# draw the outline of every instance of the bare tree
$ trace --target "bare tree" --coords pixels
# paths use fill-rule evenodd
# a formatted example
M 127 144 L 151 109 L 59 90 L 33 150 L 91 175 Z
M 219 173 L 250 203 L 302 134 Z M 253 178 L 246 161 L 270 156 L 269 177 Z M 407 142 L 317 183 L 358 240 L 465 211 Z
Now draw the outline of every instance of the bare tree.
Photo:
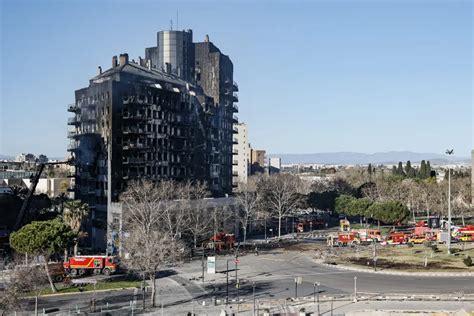
M 184 230 L 188 227 L 189 219 L 188 215 L 189 211 L 189 201 L 191 197 L 189 193 L 191 191 L 190 184 L 184 184 L 173 181 L 161 181 L 155 186 L 161 198 L 164 202 L 159 209 L 162 218 L 162 222 L 166 227 L 164 228 L 174 240 L 180 239 Z
M 122 244 L 124 254 L 124 261 L 130 269 L 139 273 L 150 280 L 152 287 L 151 304 L 155 307 L 156 289 L 156 275 L 162 267 L 176 262 L 183 253 L 183 245 L 177 237 L 178 228 L 181 224 L 172 221 L 181 221 L 180 216 L 170 216 L 171 210 L 176 207 L 171 199 L 176 198 L 176 185 L 167 181 L 162 181 L 158 185 L 144 179 L 129 183 L 127 189 L 120 197 L 123 204 L 123 229 L 124 233 Z
M 27 292 L 34 293 L 35 299 L 35 315 L 38 315 L 38 301 L 42 291 L 45 289 L 48 283 L 48 278 L 44 269 L 38 265 L 23 265 L 18 262 L 12 264 L 11 273 L 5 283 L 5 289 L 2 296 L 0 296 L 0 311 L 2 315 L 6 314 L 10 311 L 16 311 L 20 306 L 21 300 Z
M 193 247 L 196 248 L 198 239 L 212 232 L 212 224 L 213 218 L 205 200 L 204 199 L 210 194 L 204 182 L 190 183 L 189 181 L 186 185 L 183 193 L 187 198 L 188 205 L 187 206 L 187 230 L 191 233 L 193 240 Z
M 281 237 L 281 224 L 282 218 L 289 215 L 294 209 L 299 202 L 301 197 L 300 193 L 303 189 L 303 185 L 301 181 L 298 177 L 288 174 L 277 174 L 275 175 L 262 177 L 258 183 L 258 187 L 261 192 L 263 201 L 268 209 L 278 217 L 278 237 Z
M 452 199 L 453 210 L 456 215 L 460 215 L 462 220 L 462 225 L 465 226 L 465 213 L 470 210 L 470 202 L 471 198 L 470 196 L 471 190 L 471 186 L 470 179 L 466 177 L 462 178 L 456 178 L 452 180 L 453 200 Z
M 247 229 L 249 224 L 249 220 L 256 218 L 259 200 L 259 193 L 258 193 L 256 180 L 254 177 L 250 177 L 247 183 L 239 183 L 238 190 L 236 197 L 237 202 L 240 207 L 236 214 L 238 220 L 242 225 L 244 231 L 244 235 L 243 242 L 246 242 L 247 233 Z

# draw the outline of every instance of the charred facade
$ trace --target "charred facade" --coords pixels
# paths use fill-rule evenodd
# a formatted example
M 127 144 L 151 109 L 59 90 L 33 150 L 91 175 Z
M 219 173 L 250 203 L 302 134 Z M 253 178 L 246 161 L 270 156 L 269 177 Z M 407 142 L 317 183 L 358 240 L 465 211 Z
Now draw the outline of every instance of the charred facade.
M 155 181 L 170 179 L 178 181 L 194 180 L 205 181 L 214 197 L 223 196 L 232 192 L 232 146 L 235 141 L 232 134 L 236 132 L 232 125 L 238 122 L 234 114 L 237 110 L 235 92 L 237 86 L 233 81 L 233 65 L 229 58 L 207 40 L 202 43 L 192 43 L 192 31 L 164 31 L 157 34 L 157 47 L 146 48 L 146 58 L 130 62 L 126 53 L 112 59 L 112 67 L 103 72 L 100 66 L 97 76 L 91 79 L 88 87 L 75 91 L 75 102 L 67 109 L 75 115 L 68 120 L 69 129 L 68 136 L 71 141 L 68 148 L 74 158 L 75 168 L 75 197 L 90 205 L 92 211 L 86 243 L 96 249 L 105 249 L 107 225 L 115 222 L 109 206 L 117 200 L 131 179 L 146 178 Z

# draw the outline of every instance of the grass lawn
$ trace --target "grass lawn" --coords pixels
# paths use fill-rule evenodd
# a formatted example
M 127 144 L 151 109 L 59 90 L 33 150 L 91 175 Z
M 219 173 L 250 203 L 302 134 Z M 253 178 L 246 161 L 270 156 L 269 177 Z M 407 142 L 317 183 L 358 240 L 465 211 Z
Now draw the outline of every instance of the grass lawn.
M 118 281 L 108 280 L 110 281 L 97 282 L 95 289 L 98 290 L 120 289 L 136 287 L 141 287 L 141 281 L 126 281 L 122 280 Z M 89 292 L 94 290 L 94 285 L 92 284 L 88 284 L 81 287 L 77 286 L 69 286 L 61 284 L 56 284 L 58 291 L 57 293 L 64 293 L 85 292 Z M 41 295 L 53 294 L 49 286 L 41 291 Z M 33 296 L 35 293 L 28 293 L 28 296 Z
M 435 251 L 423 245 L 415 245 L 412 248 L 405 245 L 385 246 L 377 245 L 377 266 L 381 269 L 388 269 L 408 271 L 429 271 L 474 272 L 474 265 L 467 267 L 463 262 L 464 256 L 469 256 L 474 259 L 474 243 L 467 243 L 463 251 L 463 244 L 453 244 L 452 248 L 455 255 L 447 256 L 447 249 L 445 245 L 437 245 L 438 249 Z M 368 247 L 346 248 L 341 248 L 337 250 L 337 254 L 331 257 L 337 263 L 354 265 L 373 268 L 373 247 Z M 425 258 L 427 258 L 427 267 L 424 266 Z

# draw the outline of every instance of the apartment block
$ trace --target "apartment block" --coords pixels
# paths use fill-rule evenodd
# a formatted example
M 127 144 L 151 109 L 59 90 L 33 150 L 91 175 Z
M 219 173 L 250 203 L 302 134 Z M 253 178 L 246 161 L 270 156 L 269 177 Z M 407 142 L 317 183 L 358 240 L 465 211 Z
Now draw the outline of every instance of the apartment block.
M 128 182 L 140 178 L 158 181 L 165 179 L 200 181 L 206 182 L 213 196 L 220 197 L 232 193 L 233 184 L 233 156 L 237 155 L 232 146 L 238 143 L 234 126 L 238 121 L 236 115 L 238 98 L 235 92 L 239 89 L 233 79 L 233 65 L 229 57 L 225 55 L 207 37 L 203 43 L 192 43 L 192 31 L 162 31 L 157 33 L 157 46 L 145 49 L 145 59 L 130 60 L 127 54 L 113 57 L 111 68 L 104 71 L 99 66 L 97 75 L 89 80 L 89 86 L 75 91 L 75 102 L 67 108 L 74 116 L 68 119 L 70 143 L 68 147 L 75 165 L 75 186 L 72 190 L 76 198 L 91 205 L 91 218 L 87 243 L 93 248 L 105 249 L 106 227 L 115 220 L 109 206 L 118 201 Z
M 233 164 L 233 173 L 237 177 L 233 179 L 239 183 L 246 183 L 250 172 L 250 145 L 248 141 L 248 130 L 246 124 L 242 123 L 233 125 L 237 132 L 236 136 L 237 140 L 237 144 L 233 144 L 233 150 L 237 153 L 234 157 Z
M 269 173 L 270 174 L 279 173 L 281 169 L 281 158 L 279 157 L 273 157 L 269 159 L 268 169 Z
M 260 150 L 252 149 L 251 147 L 250 160 L 250 165 L 251 173 L 252 175 L 258 173 L 264 173 L 265 169 L 265 154 L 266 154 L 265 150 Z

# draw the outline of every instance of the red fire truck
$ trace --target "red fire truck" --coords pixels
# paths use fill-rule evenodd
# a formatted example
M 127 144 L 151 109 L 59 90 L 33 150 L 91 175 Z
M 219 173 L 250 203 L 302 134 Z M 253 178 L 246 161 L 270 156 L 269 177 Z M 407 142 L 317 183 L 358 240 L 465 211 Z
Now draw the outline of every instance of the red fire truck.
M 96 256 L 80 256 L 70 257 L 67 261 L 63 263 L 64 269 L 66 273 L 72 276 L 83 275 L 87 273 L 100 274 L 110 275 L 118 270 L 118 261 L 116 257 L 108 256 L 102 256 L 98 255 Z

